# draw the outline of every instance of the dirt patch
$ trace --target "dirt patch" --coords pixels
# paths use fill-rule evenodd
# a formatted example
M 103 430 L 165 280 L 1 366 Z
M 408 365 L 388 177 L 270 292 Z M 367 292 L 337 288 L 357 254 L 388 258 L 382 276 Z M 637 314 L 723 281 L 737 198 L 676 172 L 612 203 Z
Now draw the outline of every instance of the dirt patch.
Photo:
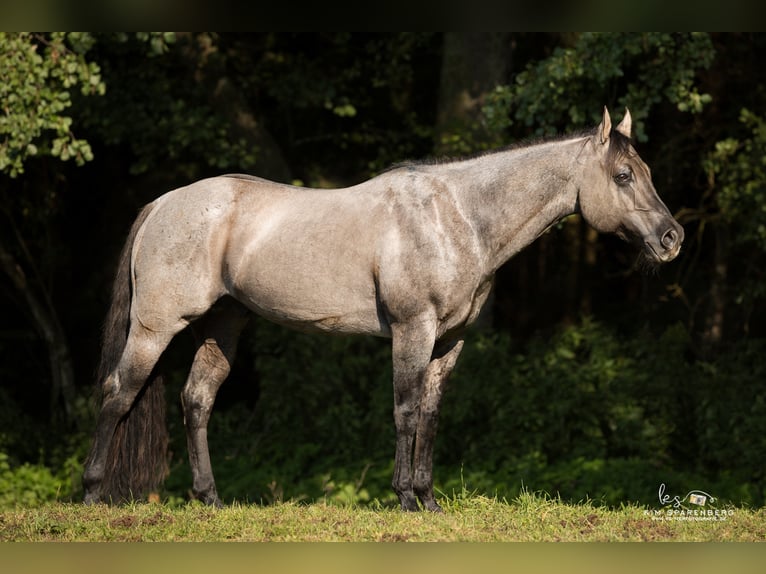
M 172 516 L 163 513 L 159 511 L 152 516 L 146 518 L 141 521 L 141 526 L 154 526 L 160 524 L 172 524 L 174 521 Z
M 405 542 L 409 540 L 409 536 L 405 534 L 395 533 L 384 533 L 378 537 L 378 542 Z
M 112 528 L 129 528 L 134 526 L 138 524 L 139 522 L 138 518 L 132 515 L 127 515 L 112 520 L 108 525 Z
M 671 540 L 677 537 L 676 532 L 666 524 L 662 522 L 654 521 L 650 519 L 638 519 L 636 520 L 630 520 L 625 523 L 623 527 L 623 532 L 626 538 L 639 538 L 643 541 Z

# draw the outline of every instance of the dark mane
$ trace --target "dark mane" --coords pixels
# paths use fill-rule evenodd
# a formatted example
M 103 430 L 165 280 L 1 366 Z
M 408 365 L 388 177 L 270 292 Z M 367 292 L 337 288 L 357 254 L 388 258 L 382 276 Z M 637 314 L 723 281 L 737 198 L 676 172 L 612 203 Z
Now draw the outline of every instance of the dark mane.
M 456 157 L 452 156 L 431 157 L 415 160 L 405 160 L 391 165 L 379 173 L 384 173 L 398 169 L 415 169 L 421 166 L 425 166 L 442 165 L 467 161 L 485 156 L 538 145 L 582 137 L 592 136 L 596 133 L 592 127 L 581 131 L 551 136 L 523 139 L 501 147 L 480 151 L 474 153 Z
M 576 132 L 539 138 L 521 140 L 499 148 L 485 150 L 459 157 L 446 156 L 425 158 L 417 160 L 406 160 L 396 163 L 381 171 L 380 174 L 400 169 L 416 169 L 423 166 L 443 165 L 462 162 L 489 155 L 554 142 L 562 141 L 595 135 L 595 128 L 590 128 Z M 631 146 L 631 139 L 613 129 L 611 133 L 607 157 L 607 161 L 610 171 L 614 170 L 615 165 L 624 157 L 630 157 L 635 154 Z

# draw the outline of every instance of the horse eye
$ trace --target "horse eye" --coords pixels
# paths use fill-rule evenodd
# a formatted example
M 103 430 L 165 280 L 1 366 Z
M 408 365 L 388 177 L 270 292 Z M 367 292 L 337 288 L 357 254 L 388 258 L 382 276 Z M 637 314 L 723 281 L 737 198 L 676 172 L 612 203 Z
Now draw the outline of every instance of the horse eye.
M 630 170 L 626 170 L 620 172 L 613 176 L 614 181 L 618 184 L 625 184 L 629 182 L 632 178 L 632 173 Z

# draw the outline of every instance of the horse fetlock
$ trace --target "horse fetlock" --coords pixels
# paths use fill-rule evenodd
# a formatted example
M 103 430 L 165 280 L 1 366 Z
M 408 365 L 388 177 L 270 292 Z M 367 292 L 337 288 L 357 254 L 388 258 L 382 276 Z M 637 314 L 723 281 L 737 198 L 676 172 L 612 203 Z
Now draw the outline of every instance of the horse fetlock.
M 433 482 L 431 477 L 425 473 L 416 471 L 413 483 L 413 490 L 419 499 L 427 506 L 430 502 L 434 501 L 433 486 Z
M 420 511 L 420 506 L 418 505 L 418 501 L 414 493 L 410 492 L 408 493 L 400 493 L 398 494 L 402 510 L 409 512 L 416 512 Z
M 392 482 L 392 488 L 399 498 L 402 510 L 407 511 L 416 511 L 420 510 L 417 497 L 412 487 L 412 479 L 395 476 Z

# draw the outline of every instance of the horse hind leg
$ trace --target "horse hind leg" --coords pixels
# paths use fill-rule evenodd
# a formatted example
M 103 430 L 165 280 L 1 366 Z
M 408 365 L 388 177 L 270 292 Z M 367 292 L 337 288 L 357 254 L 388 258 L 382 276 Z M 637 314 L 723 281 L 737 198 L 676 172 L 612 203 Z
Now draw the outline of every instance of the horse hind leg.
M 231 299 L 223 299 L 209 313 L 191 327 L 198 338 L 199 345 L 186 383 L 181 394 L 187 438 L 188 452 L 193 481 L 192 491 L 195 497 L 207 504 L 220 507 L 222 503 L 218 496 L 210 459 L 207 435 L 207 426 L 218 389 L 228 376 L 235 356 L 239 336 L 248 320 L 248 311 L 243 307 Z
M 103 396 L 92 447 L 84 468 L 83 481 L 86 503 L 98 502 L 102 500 L 115 502 L 136 495 L 140 495 L 141 486 L 136 483 L 133 471 L 142 467 L 142 461 L 129 459 L 117 444 L 119 440 L 118 425 L 126 420 L 138 400 L 144 400 L 150 389 L 140 396 L 159 358 L 175 333 L 158 333 L 146 330 L 138 324 L 133 324 L 127 338 L 126 344 L 116 367 L 107 375 L 103 385 Z M 166 424 L 162 421 L 141 421 L 143 425 Z M 160 385 L 157 392 L 163 391 Z

